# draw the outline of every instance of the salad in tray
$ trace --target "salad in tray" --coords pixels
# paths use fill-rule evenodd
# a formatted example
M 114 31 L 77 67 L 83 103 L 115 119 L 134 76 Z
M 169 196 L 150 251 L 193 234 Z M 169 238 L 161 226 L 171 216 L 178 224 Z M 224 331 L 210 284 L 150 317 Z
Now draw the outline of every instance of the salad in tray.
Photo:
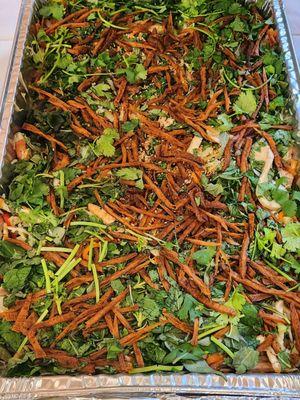
M 15 128 L 10 145 L 14 152 L 9 169 L 9 185 L 4 185 L 0 202 L 1 239 L 0 250 L 1 309 L 0 316 L 0 366 L 2 374 L 8 376 L 32 376 L 41 374 L 179 372 L 183 371 L 196 373 L 297 372 L 300 365 L 300 321 L 299 260 L 300 240 L 298 174 L 295 120 L 290 99 L 285 67 L 273 18 L 264 16 L 261 1 L 245 5 L 244 1 L 218 0 L 52 0 L 43 4 L 30 28 L 30 36 L 26 46 L 23 72 L 26 88 L 27 108 L 22 110 L 23 122 Z

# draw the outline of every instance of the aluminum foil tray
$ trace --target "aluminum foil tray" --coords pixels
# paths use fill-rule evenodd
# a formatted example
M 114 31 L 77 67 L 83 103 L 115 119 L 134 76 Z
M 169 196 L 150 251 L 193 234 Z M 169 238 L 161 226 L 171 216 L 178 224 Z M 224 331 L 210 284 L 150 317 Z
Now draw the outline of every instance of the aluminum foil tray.
M 150 375 L 139 375 L 55 376 L 50 376 L 27 378 L 0 378 L 0 399 L 18 399 L 79 400 L 114 399 L 123 400 L 127 399 L 146 400 L 158 399 L 165 400 L 211 399 L 218 400 L 243 399 L 247 400 L 286 399 L 300 399 L 300 375 L 292 374 L 248 374 L 244 375 L 228 374 L 225 379 L 216 375 L 184 374 L 152 374 Z M 25 104 L 26 92 L 23 85 L 22 68 L 24 53 L 29 27 L 37 9 L 37 4 L 41 4 L 42 0 L 22 0 L 12 54 L 2 101 L 0 100 L 0 174 L 1 182 L 5 187 L 5 165 L 9 160 L 9 139 L 15 122 L 22 117 L 22 108 Z M 286 64 L 290 88 L 290 93 L 298 123 L 298 129 L 300 133 L 300 73 L 285 12 L 283 0 L 266 0 L 264 10 L 267 17 L 272 11 L 275 17 Z

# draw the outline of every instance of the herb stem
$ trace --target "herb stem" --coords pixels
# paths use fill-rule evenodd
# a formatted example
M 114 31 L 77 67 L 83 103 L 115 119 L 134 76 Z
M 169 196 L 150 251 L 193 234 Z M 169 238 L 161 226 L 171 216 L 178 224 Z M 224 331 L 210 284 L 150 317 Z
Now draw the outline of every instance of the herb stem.
M 154 365 L 145 367 L 138 368 L 134 368 L 128 372 L 131 374 L 137 374 L 142 373 L 159 371 L 170 372 L 179 372 L 183 370 L 183 366 L 175 366 L 157 365 Z
M 51 285 L 51 283 L 48 269 L 46 261 L 43 259 L 42 258 L 41 262 L 44 274 L 45 280 L 46 289 L 46 293 L 48 294 L 52 292 Z
M 103 23 L 106 27 L 111 27 L 117 29 L 123 30 L 127 30 L 128 28 L 115 25 L 112 23 L 104 19 L 99 11 L 97 11 L 98 16 L 99 18 Z
M 64 180 L 65 182 L 64 178 L 64 174 L 63 170 L 61 170 L 59 171 L 60 177 L 60 207 L 62 209 L 64 209 L 64 199 L 65 201 L 63 190 L 65 185 Z
M 284 277 L 290 281 L 294 281 L 294 279 L 292 278 L 283 271 L 282 271 L 277 267 L 271 263 L 267 260 L 265 260 L 266 264 L 271 268 L 276 271 L 276 272 Z
M 300 287 L 300 283 L 298 283 L 298 284 L 291 288 L 287 289 L 287 292 L 290 292 L 299 288 Z
M 80 246 L 77 243 L 73 249 L 68 257 L 55 274 L 57 276 L 61 275 L 66 268 L 68 268 L 68 265 L 71 263 L 75 256 L 77 252 L 78 251 Z
M 101 262 L 104 260 L 107 254 L 108 247 L 108 243 L 107 241 L 103 241 L 103 242 L 101 246 L 101 251 L 99 253 L 99 257 L 98 261 Z
M 88 262 L 88 269 L 90 272 L 92 268 L 93 258 L 93 254 L 94 242 L 93 238 L 91 238 L 90 243 L 89 249 Z
M 70 226 L 82 226 L 95 227 L 100 229 L 101 230 L 105 229 L 106 227 L 106 226 L 95 222 L 87 221 L 75 221 L 71 222 Z
M 99 284 L 98 273 L 96 267 L 94 263 L 92 263 L 91 266 L 93 277 L 94 282 L 95 286 L 95 293 L 96 303 L 98 303 L 100 299 L 100 288 Z
M 72 249 L 63 247 L 41 247 L 40 250 L 42 252 L 48 252 L 71 253 L 72 251 Z
M 57 276 L 57 279 L 59 283 L 73 268 L 75 268 L 82 260 L 83 259 L 79 258 L 71 261 Z
M 207 336 L 208 336 L 213 333 L 222 329 L 225 328 L 225 325 L 220 325 L 218 326 L 217 326 L 201 333 L 200 335 L 199 333 L 198 339 L 201 339 Z
M 216 338 L 213 336 L 210 337 L 211 341 L 224 351 L 229 357 L 233 359 L 234 357 L 234 353 L 226 346 Z

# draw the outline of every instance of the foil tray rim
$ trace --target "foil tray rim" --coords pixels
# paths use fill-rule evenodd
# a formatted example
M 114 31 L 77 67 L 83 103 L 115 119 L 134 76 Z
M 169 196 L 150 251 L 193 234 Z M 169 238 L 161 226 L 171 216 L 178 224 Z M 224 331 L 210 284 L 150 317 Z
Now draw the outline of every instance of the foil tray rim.
M 112 398 L 137 397 L 142 398 L 161 397 L 165 394 L 174 395 L 196 395 L 204 394 L 208 395 L 241 396 L 248 399 L 252 396 L 263 396 L 267 398 L 300 398 L 300 374 L 247 374 L 243 375 L 231 374 L 226 375 L 226 380 L 219 376 L 211 374 L 206 375 L 198 374 L 152 374 L 148 375 L 102 375 L 90 376 L 86 375 L 72 376 L 47 376 L 27 378 L 0 378 L 0 399 L 21 399 L 53 398 L 57 399 L 68 396 L 87 396 L 91 399 L 95 396 L 102 398 Z M 37 0 L 22 0 L 16 33 L 13 44 L 13 49 L 2 99 L 0 99 L 0 168 L 2 169 L 14 108 L 14 103 L 20 81 L 20 73 L 29 26 Z M 291 95 L 298 123 L 298 129 L 300 132 L 300 77 L 299 68 L 284 8 L 284 0 L 272 0 L 272 2 L 288 74 Z M 266 7 L 271 1 L 266 0 Z

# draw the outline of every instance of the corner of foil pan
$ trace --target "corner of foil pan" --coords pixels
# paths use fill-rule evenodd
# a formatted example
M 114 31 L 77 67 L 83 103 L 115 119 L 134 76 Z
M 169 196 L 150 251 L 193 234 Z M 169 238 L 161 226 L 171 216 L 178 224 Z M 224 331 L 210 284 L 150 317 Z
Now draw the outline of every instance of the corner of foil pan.
M 290 87 L 290 91 L 291 99 L 294 105 L 294 109 L 296 116 L 298 124 L 298 133 L 297 131 L 298 142 L 300 142 L 300 76 L 299 63 L 297 59 L 291 32 L 289 24 L 287 19 L 287 15 L 285 11 L 285 0 L 273 0 L 273 8 L 278 31 L 283 54 L 286 65 L 287 70 L 287 74 Z
M 24 55 L 24 50 L 27 38 L 30 23 L 32 15 L 32 11 L 34 0 L 21 0 L 20 8 L 17 23 L 17 27 L 15 33 L 10 57 L 5 80 L 4 87 L 0 101 L 0 180 L 3 168 L 8 140 L 10 132 L 10 128 L 12 120 L 13 111 L 15 106 L 15 101 L 18 90 L 18 85 L 20 81 L 20 73 Z
M 153 374 L 149 375 L 129 375 L 67 376 L 23 378 L 0 379 L 0 399 L 48 399 L 55 398 L 63 400 L 74 397 L 91 398 L 107 400 L 112 399 L 124 400 L 128 399 L 145 400 L 159 399 L 166 400 L 183 400 L 190 397 L 217 396 L 233 396 L 234 399 L 252 397 L 260 397 L 281 399 L 300 398 L 300 382 L 299 375 L 275 374 L 247 374 L 243 375 L 227 374 L 225 379 L 216 375 L 186 374 Z

